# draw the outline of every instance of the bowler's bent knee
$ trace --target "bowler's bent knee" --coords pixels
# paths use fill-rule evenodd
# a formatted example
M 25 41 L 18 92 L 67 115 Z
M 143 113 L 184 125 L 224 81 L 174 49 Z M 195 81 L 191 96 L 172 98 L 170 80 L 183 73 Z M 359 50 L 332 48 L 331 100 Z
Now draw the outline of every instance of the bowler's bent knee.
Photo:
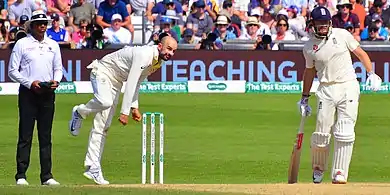
M 102 110 L 105 110 L 109 108 L 113 105 L 113 100 L 109 99 L 104 99 L 97 97 L 95 97 L 95 102 L 100 106 Z

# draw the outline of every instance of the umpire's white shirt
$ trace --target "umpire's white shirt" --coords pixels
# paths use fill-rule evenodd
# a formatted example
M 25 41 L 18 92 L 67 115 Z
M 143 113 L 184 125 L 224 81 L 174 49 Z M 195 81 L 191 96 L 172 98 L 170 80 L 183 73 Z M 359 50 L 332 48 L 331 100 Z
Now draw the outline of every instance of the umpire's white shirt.
M 45 36 L 44 40 L 40 42 L 30 35 L 17 41 L 12 51 L 9 62 L 8 75 L 13 81 L 17 82 L 26 87 L 30 88 L 32 83 L 37 80 L 42 82 L 47 81 L 54 80 L 60 82 L 63 76 L 62 67 L 62 60 L 60 50 L 58 43 L 51 39 Z
M 159 52 L 156 45 L 151 46 L 126 46 L 123 48 L 105 56 L 100 60 L 98 60 L 100 65 L 104 68 L 110 78 L 122 82 L 127 81 L 126 83 L 121 111 L 122 114 L 129 114 L 131 107 L 138 108 L 138 98 L 139 88 L 141 83 L 147 76 L 151 74 L 160 68 L 163 62 L 162 60 L 159 60 Z
M 303 54 L 305 58 L 306 62 L 306 67 L 311 68 L 315 67 L 317 72 L 318 79 L 322 83 L 344 82 L 354 80 L 357 78 L 353 66 L 350 51 L 354 50 L 359 46 L 359 42 L 357 42 L 354 38 L 347 30 L 336 28 L 332 28 L 330 36 L 326 39 L 318 39 L 313 37 L 308 41 L 304 44 Z

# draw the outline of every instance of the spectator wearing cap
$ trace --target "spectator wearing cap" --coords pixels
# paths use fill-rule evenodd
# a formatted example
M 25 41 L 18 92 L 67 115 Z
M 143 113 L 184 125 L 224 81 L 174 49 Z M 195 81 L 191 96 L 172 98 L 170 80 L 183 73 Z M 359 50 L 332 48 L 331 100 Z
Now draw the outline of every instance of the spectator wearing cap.
M 243 31 L 242 32 L 241 37 L 240 35 L 239 39 L 250 40 L 257 40 L 258 36 L 269 35 L 270 35 L 269 29 L 268 28 L 268 33 L 265 27 L 260 26 L 259 22 L 256 17 L 252 16 L 249 16 L 245 26 L 247 30 Z
M 367 27 L 372 23 L 372 17 L 375 13 L 381 16 L 383 23 L 384 26 L 388 27 L 390 24 L 389 17 L 390 19 L 390 10 L 388 9 L 389 11 L 386 10 L 384 13 L 383 9 L 384 3 L 383 4 L 382 0 L 374 0 L 373 5 L 373 6 L 370 10 L 369 15 L 368 15 L 365 17 L 364 26 Z
M 35 0 L 17 0 L 16 2 L 9 7 L 8 14 L 10 15 L 8 15 L 10 22 L 11 26 L 18 26 L 18 23 L 20 19 L 20 16 L 25 15 L 29 17 L 30 18 L 33 11 L 39 10 L 41 8 L 33 1 Z
M 134 31 L 134 30 L 133 26 L 131 22 L 130 16 L 127 10 L 126 5 L 126 4 L 119 0 L 105 0 L 100 4 L 96 18 L 96 23 L 103 28 L 107 28 L 111 27 L 111 21 L 112 15 L 116 14 L 120 14 L 123 20 L 123 22 L 121 22 L 121 26 L 127 28 L 133 35 Z
M 172 0 L 164 0 L 166 4 L 167 2 L 168 1 L 172 1 L 166 8 L 165 12 L 158 14 L 154 23 L 154 30 L 157 31 L 158 31 L 160 27 L 160 23 L 161 17 L 167 17 L 172 19 L 173 21 L 174 19 L 174 25 L 175 31 L 179 34 L 184 31 L 184 23 L 182 15 L 182 13 L 177 13 L 175 7 L 175 5 Z M 178 26 L 179 30 L 176 29 Z
M 110 28 L 105 28 L 103 31 L 103 33 L 105 37 L 105 41 L 106 43 L 115 44 L 131 44 L 131 34 L 127 29 L 120 26 L 121 21 L 122 23 L 122 19 L 121 15 L 117 14 L 115 14 L 112 16 L 111 23 L 112 21 L 111 26 Z
M 228 29 L 230 28 L 228 28 L 231 24 L 231 22 L 228 17 L 221 15 L 217 17 L 217 21 L 215 23 L 216 28 L 215 28 L 213 32 L 217 35 L 218 38 L 217 38 L 216 42 L 224 43 L 225 42 L 228 40 L 236 39 L 237 38 L 235 34 Z
M 26 36 L 27 34 L 26 29 L 19 27 L 15 27 L 10 30 L 9 29 L 8 36 L 8 41 L 3 44 L 1 48 L 2 49 L 6 49 L 15 47 L 14 46 L 16 41 Z
M 211 32 L 211 31 L 213 27 L 213 19 L 207 14 L 205 14 L 205 4 L 203 0 L 198 0 L 200 1 L 195 2 L 195 6 L 196 12 L 188 16 L 186 24 L 186 28 L 192 29 L 194 31 L 196 40 L 197 39 L 201 39 L 202 35 Z
M 68 21 L 67 15 L 70 10 L 70 7 L 72 3 L 72 0 L 45 0 L 47 8 L 47 13 L 48 15 L 52 15 L 54 13 L 58 14 L 64 21 Z
M 353 35 L 354 35 L 355 28 L 352 22 L 351 21 L 347 21 L 344 25 L 344 29 L 345 29 Z M 354 38 L 358 41 L 360 41 L 360 39 L 357 39 L 357 37 Z
M 15 175 L 16 185 L 28 185 L 26 173 L 30 163 L 30 158 L 35 122 L 36 120 L 38 134 L 40 163 L 41 167 L 40 180 L 42 185 L 60 185 L 53 177 L 52 170 L 52 128 L 55 106 L 55 91 L 63 77 L 61 52 L 58 43 L 45 36 L 47 25 L 50 21 L 43 11 L 32 13 L 31 20 L 27 21 L 26 25 L 31 33 L 25 37 L 17 41 L 12 51 L 9 62 L 8 75 L 12 80 L 20 84 L 18 97 L 19 119 L 18 141 L 16 154 L 17 172 Z
M 361 3 L 359 2 L 361 1 L 359 0 L 358 1 L 359 1 L 358 3 L 357 1 L 358 0 L 353 0 L 349 0 L 349 1 L 352 5 L 352 8 L 351 12 L 357 15 L 359 19 L 360 25 L 360 31 L 363 31 L 364 27 L 364 21 L 367 14 L 366 13 L 365 9 Z
M 357 38 L 360 36 L 360 24 L 359 19 L 357 15 L 351 12 L 352 8 L 352 4 L 348 1 L 350 0 L 341 0 L 337 5 L 338 12 L 336 15 L 332 16 L 332 26 L 335 28 L 344 28 L 345 23 L 348 21 L 352 22 L 354 26 L 354 37 Z
M 384 37 L 379 35 L 379 29 L 375 23 L 371 23 L 369 27 L 367 28 L 368 34 L 368 38 L 364 39 L 366 41 L 385 41 L 385 38 Z
M 68 25 L 71 32 L 76 32 L 79 30 L 78 27 L 80 23 L 80 20 L 84 19 L 85 20 L 90 24 L 95 16 L 95 11 L 96 13 L 95 7 L 92 3 L 88 2 L 85 0 L 78 0 L 77 3 L 73 4 L 71 7 L 69 14 L 68 21 Z
M 160 25 L 159 30 L 154 34 L 157 35 L 162 33 L 166 33 L 171 36 L 178 42 L 179 42 L 179 38 L 176 32 L 172 29 L 174 21 L 173 19 L 169 17 L 164 17 L 164 16 L 160 18 L 159 23 Z
M 184 30 L 184 31 L 182 35 L 182 37 L 179 42 L 181 44 L 198 44 L 199 42 L 199 40 L 195 40 L 194 37 L 194 33 L 192 29 L 188 29 Z
M 69 44 L 70 42 L 70 37 L 68 31 L 63 28 L 60 27 L 60 17 L 58 14 L 54 13 L 51 15 L 52 23 L 51 27 L 47 29 L 46 34 L 48 37 L 57 42 L 60 44 Z
M 308 0 L 282 0 L 282 4 L 283 8 L 287 9 L 288 8 L 293 5 L 296 5 L 294 6 L 298 7 L 298 15 L 305 17 L 307 16 Z
M 20 15 L 18 26 L 23 27 L 25 23 L 29 20 L 29 17 L 26 15 L 22 15 L 21 17 Z
M 260 22 L 261 18 L 261 15 L 259 10 L 258 9 L 255 9 L 251 10 L 250 18 L 254 21 L 255 20 L 254 18 L 256 18 L 256 20 L 257 20 L 260 27 L 259 30 L 265 34 L 271 35 L 271 31 L 268 25 L 264 23 L 261 20 Z M 241 29 L 241 34 L 245 33 L 247 30 L 246 26 L 243 26 L 245 27 Z
M 24 29 L 26 28 L 24 24 L 29 20 L 29 19 L 27 15 L 22 15 L 21 17 L 20 15 L 19 21 L 17 26 L 11 26 L 9 30 L 11 31 L 13 29 L 17 27 L 23 28 Z
M 308 35 L 305 30 L 306 26 L 306 22 L 304 17 L 302 16 L 297 15 L 297 9 L 299 9 L 295 6 L 291 6 L 287 9 L 288 17 L 288 22 L 290 31 L 299 39 L 304 37 L 308 37 Z
M 383 23 L 382 19 L 379 14 L 375 13 L 374 13 L 371 18 L 372 18 L 372 23 L 370 24 L 371 28 L 367 27 L 363 30 L 360 37 L 361 37 L 361 40 L 367 40 L 371 37 L 370 34 L 370 33 L 374 33 L 371 31 L 377 31 L 377 36 L 376 34 L 375 39 L 388 40 L 388 33 L 387 29 L 383 27 Z
M 182 16 L 177 14 L 174 10 L 167 10 L 166 13 L 166 15 L 157 17 L 159 18 L 155 21 L 155 31 L 156 31 L 160 28 L 156 26 L 157 23 L 159 26 L 162 17 L 164 17 L 172 19 L 172 27 L 171 29 L 176 32 L 177 36 L 180 37 L 181 37 L 181 35 L 184 30 L 184 23 L 183 18 Z
M 159 2 L 152 8 L 152 14 L 163 15 L 165 15 L 166 11 L 169 10 L 174 10 L 177 14 L 182 15 L 183 12 L 182 5 L 179 1 L 175 0 L 163 0 Z M 157 17 L 156 20 L 158 20 Z

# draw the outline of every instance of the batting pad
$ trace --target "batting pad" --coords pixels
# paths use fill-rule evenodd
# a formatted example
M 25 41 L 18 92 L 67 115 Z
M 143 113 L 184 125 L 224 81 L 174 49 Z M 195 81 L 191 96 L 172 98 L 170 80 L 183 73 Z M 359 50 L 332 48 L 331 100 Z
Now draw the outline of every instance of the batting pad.
M 334 128 L 334 154 L 333 159 L 332 178 L 337 172 L 337 171 L 341 170 L 344 174 L 345 179 L 347 180 L 349 167 L 351 160 L 355 138 L 355 134 L 354 129 L 355 123 L 351 120 L 346 119 L 342 120 L 339 120 L 336 124 Z
M 311 141 L 311 145 L 312 163 L 312 167 L 313 169 L 317 167 L 318 168 L 323 171 L 327 170 L 328 159 L 329 155 L 329 146 L 331 135 L 332 134 L 327 133 L 315 132 L 312 134 Z

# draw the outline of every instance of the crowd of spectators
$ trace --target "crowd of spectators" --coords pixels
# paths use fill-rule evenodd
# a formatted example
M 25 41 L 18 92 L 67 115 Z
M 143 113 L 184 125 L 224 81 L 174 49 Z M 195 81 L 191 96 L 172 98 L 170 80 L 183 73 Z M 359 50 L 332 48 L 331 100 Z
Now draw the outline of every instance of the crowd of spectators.
M 389 41 L 390 12 L 388 0 L 366 0 L 362 2 L 358 0 L 156 0 L 21 0 L 0 0 L 0 45 L 14 41 L 17 37 L 17 32 L 24 29 L 24 23 L 29 20 L 33 11 L 42 10 L 53 20 L 48 26 L 47 36 L 62 44 L 69 44 L 72 48 L 99 47 L 95 44 L 132 44 L 134 39 L 134 26 L 132 22 L 132 17 L 143 17 L 153 25 L 153 34 L 146 40 L 150 45 L 157 40 L 159 34 L 166 33 L 173 37 L 181 44 L 194 44 L 196 49 L 207 48 L 216 50 L 221 49 L 226 41 L 234 39 L 251 40 L 255 42 L 254 49 L 278 49 L 278 44 L 268 44 L 283 40 L 300 40 L 304 41 L 308 39 L 307 22 L 310 17 L 310 12 L 315 6 L 319 5 L 327 7 L 333 15 L 332 20 L 333 27 L 347 29 L 359 41 Z M 98 41 L 90 41 L 91 37 L 98 37 Z

